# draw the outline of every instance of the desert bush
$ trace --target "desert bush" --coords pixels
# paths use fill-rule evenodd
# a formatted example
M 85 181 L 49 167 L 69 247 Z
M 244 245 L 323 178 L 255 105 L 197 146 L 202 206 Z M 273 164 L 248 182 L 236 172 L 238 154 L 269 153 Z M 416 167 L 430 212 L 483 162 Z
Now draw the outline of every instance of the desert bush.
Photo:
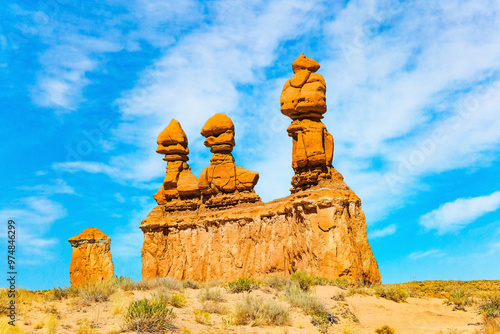
M 395 332 L 395 330 L 389 326 L 387 325 L 385 325 L 377 329 L 375 329 L 375 333 L 380 334 L 394 334 Z
M 327 279 L 327 278 L 316 276 L 312 276 L 313 281 L 313 285 L 316 285 L 325 286 L 330 284 L 330 280 Z
M 482 334 L 496 334 L 500 333 L 500 318 L 485 317 L 484 320 L 484 328 L 483 326 L 484 331 L 480 333 Z
M 176 293 L 170 296 L 170 304 L 175 307 L 180 308 L 184 307 L 187 303 L 186 297 L 182 294 L 180 293 Z
M 202 289 L 198 295 L 198 298 L 203 302 L 208 301 L 212 301 L 219 302 L 223 301 L 223 290 L 219 288 L 213 288 L 209 289 Z
M 217 287 L 221 286 L 224 282 L 223 280 L 219 279 L 214 279 L 203 283 L 202 286 L 203 288 L 207 288 L 208 289 L 213 287 Z
M 95 283 L 88 283 L 83 286 L 78 288 L 78 294 L 81 298 L 84 303 L 101 302 L 108 301 L 111 295 L 116 292 L 117 288 L 113 280 L 108 280 Z
M 480 307 L 480 310 L 483 315 L 487 318 L 495 318 L 500 317 L 500 292 L 496 292 L 498 293 L 490 293 L 483 297 L 483 303 Z
M 406 301 L 409 296 L 409 293 L 407 288 L 401 285 L 395 284 L 388 285 L 379 285 L 374 287 L 375 293 L 378 296 L 390 300 L 397 302 L 402 302 Z
M 251 295 L 247 295 L 242 302 L 237 303 L 235 307 L 234 323 L 237 325 L 245 325 L 252 321 L 256 325 L 286 325 L 290 321 L 288 308 L 272 300 L 267 300 Z
M 298 287 L 293 287 L 286 292 L 286 296 L 291 305 L 298 307 L 308 314 L 313 315 L 324 313 L 327 314 L 327 308 L 320 298 L 313 294 L 304 291 Z
M 268 286 L 277 290 L 284 290 L 288 289 L 292 286 L 290 285 L 296 284 L 289 279 L 278 276 L 274 276 L 272 277 L 268 277 L 263 280 L 263 284 L 267 285 Z
M 453 304 L 458 307 L 462 307 L 470 304 L 471 302 L 471 290 L 460 287 L 456 287 L 452 292 L 447 298 L 447 302 Z
M 118 276 L 120 277 L 115 277 L 116 284 L 123 290 L 126 291 L 134 290 L 138 288 L 138 285 L 139 283 L 135 281 L 128 276 Z
M 306 273 L 304 272 L 299 271 L 292 273 L 290 276 L 291 281 L 296 282 L 300 287 L 303 291 L 309 291 L 311 287 L 315 285 L 315 281 L 314 277 L 310 276 Z
M 337 279 L 332 279 L 329 284 L 335 286 L 336 286 L 343 289 L 347 289 L 349 285 L 348 282 L 348 280 L 344 278 L 335 278 Z
M 125 292 L 121 290 L 119 290 L 109 297 L 112 304 L 111 309 L 111 313 L 112 315 L 116 315 L 125 314 L 130 303 L 130 293 Z
M 208 301 L 204 303 L 203 302 L 202 309 L 205 311 L 209 313 L 214 313 L 223 315 L 228 313 L 227 307 L 224 305 L 220 303 L 212 301 Z
M 127 313 L 124 318 L 127 330 L 142 332 L 159 332 L 165 330 L 176 316 L 172 308 L 168 308 L 168 304 L 164 301 L 143 299 L 130 303 Z
M 85 319 L 79 324 L 76 330 L 76 334 L 95 334 L 96 332 L 89 323 L 87 319 Z
M 46 296 L 46 300 L 49 301 L 61 300 L 66 298 L 78 296 L 79 292 L 78 288 L 74 286 L 70 286 L 63 288 L 59 287 L 55 288 L 55 286 Z
M 194 309 L 193 312 L 194 317 L 196 322 L 202 324 L 211 326 L 211 319 L 210 314 L 206 311 L 198 309 Z
M 365 287 L 360 287 L 356 286 L 354 287 L 350 287 L 346 295 L 347 297 L 352 296 L 357 294 L 362 295 L 373 295 L 373 291 L 371 288 Z
M 184 288 L 181 282 L 171 277 L 166 276 L 164 277 L 158 277 L 151 279 L 142 279 L 137 285 L 138 290 L 149 290 L 156 289 L 162 287 L 172 290 L 183 291 Z
M 332 297 L 333 300 L 338 301 L 345 301 L 346 295 L 347 294 L 343 292 L 339 292 L 339 293 L 333 296 Z
M 55 334 L 57 331 L 57 316 L 54 314 L 50 314 L 45 318 L 44 325 L 47 334 Z
M 258 289 L 259 285 L 259 283 L 255 278 L 251 277 L 249 278 L 239 278 L 235 280 L 228 283 L 228 290 L 233 293 L 240 293 L 246 291 L 250 292 L 251 290 Z
M 318 330 L 322 333 L 326 333 L 328 332 L 328 328 L 335 323 L 339 323 L 339 321 L 338 317 L 328 313 L 320 313 L 312 315 L 311 322 L 314 326 L 318 327 Z
M 193 280 L 184 280 L 181 282 L 184 288 L 196 289 L 200 289 L 201 287 L 201 285 L 197 282 Z

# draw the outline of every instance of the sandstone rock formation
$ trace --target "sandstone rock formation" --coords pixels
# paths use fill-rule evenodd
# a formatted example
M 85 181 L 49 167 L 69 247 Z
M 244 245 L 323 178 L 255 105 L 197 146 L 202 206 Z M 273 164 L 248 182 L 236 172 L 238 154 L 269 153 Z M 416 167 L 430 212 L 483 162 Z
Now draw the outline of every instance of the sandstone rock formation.
M 333 149 L 333 137 L 329 134 L 321 120 L 326 111 L 325 82 L 322 76 L 315 73 L 319 68 L 319 63 L 302 55 L 293 63 L 294 77 L 285 84 L 281 98 L 281 111 L 293 120 L 287 130 L 293 141 L 292 166 L 295 172 L 292 182 L 292 195 L 263 204 L 253 190 L 258 180 L 258 173 L 236 166 L 231 152 L 234 146 L 234 125 L 230 118 L 223 114 L 217 114 L 208 120 L 200 133 L 206 138 L 205 144 L 213 154 L 210 166 L 205 168 L 199 178 L 198 186 L 203 201 L 195 208 L 172 211 L 167 200 L 160 202 L 140 225 L 145 237 L 142 252 L 143 266 L 142 270 L 143 278 L 165 276 L 202 281 L 218 278 L 228 280 L 248 276 L 287 275 L 300 269 L 310 274 L 330 278 L 346 277 L 351 283 L 359 281 L 374 283 L 380 282 L 380 272 L 367 239 L 365 219 L 360 200 L 352 190 L 344 183 L 342 175 L 332 167 Z M 185 135 L 169 142 L 187 149 Z M 188 154 L 180 149 L 175 152 L 176 159 L 184 161 Z
M 154 196 L 155 199 L 159 205 L 164 205 L 166 210 L 170 211 L 183 210 L 192 210 L 198 207 L 200 200 L 200 192 L 198 188 L 198 179 L 193 174 L 189 165 L 187 164 L 189 151 L 187 137 L 178 121 L 172 119 L 170 123 L 159 135 L 157 141 L 158 147 L 156 152 L 160 154 L 166 154 L 163 160 L 167 161 L 166 173 L 162 187 Z
M 198 187 L 203 195 L 203 203 L 209 207 L 217 207 L 233 205 L 240 203 L 260 201 L 260 197 L 253 192 L 253 189 L 257 183 L 259 176 L 257 172 L 251 171 L 235 165 L 235 161 L 231 153 L 235 145 L 234 134 L 234 125 L 231 119 L 226 115 L 222 113 L 218 113 L 209 119 L 201 130 L 201 134 L 206 138 L 204 144 L 211 149 L 214 154 L 211 160 L 210 166 L 203 169 L 199 179 Z
M 301 54 L 292 64 L 294 76 L 285 83 L 281 97 L 281 112 L 293 120 L 287 131 L 289 135 L 293 139 L 292 166 L 295 172 L 292 182 L 293 187 L 292 192 L 306 189 L 324 179 L 332 178 L 333 138 L 321 121 L 326 110 L 326 87 L 324 79 L 320 74 L 314 73 L 321 67 L 316 61 Z
M 87 283 L 95 283 L 109 279 L 113 276 L 113 264 L 111 256 L 110 247 L 111 239 L 105 234 L 97 228 L 92 227 L 84 230 L 78 235 L 73 237 L 68 240 L 71 244 L 72 248 L 72 257 L 70 267 L 70 281 L 73 286 L 81 286 Z
M 142 253 L 143 265 L 142 272 L 143 278 L 153 278 L 159 276 L 170 276 L 179 279 L 192 279 L 203 281 L 218 278 L 230 280 L 240 277 L 275 275 L 287 275 L 297 270 L 332 279 L 339 277 L 346 278 L 352 283 L 359 281 L 380 282 L 380 274 L 367 239 L 365 218 L 359 198 L 346 186 L 341 175 L 334 170 L 333 180 L 325 181 L 305 192 L 301 192 L 267 203 L 256 203 L 249 206 L 237 206 L 223 210 L 189 211 L 179 212 L 174 215 L 164 211 L 160 206 L 155 208 L 142 223 L 140 227 L 145 235 Z

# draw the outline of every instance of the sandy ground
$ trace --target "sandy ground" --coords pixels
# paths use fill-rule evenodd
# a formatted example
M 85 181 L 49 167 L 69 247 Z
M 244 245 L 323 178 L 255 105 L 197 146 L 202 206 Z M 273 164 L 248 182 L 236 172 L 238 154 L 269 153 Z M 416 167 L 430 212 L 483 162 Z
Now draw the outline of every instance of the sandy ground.
M 356 296 L 348 297 L 343 301 L 337 301 L 331 298 L 344 290 L 330 286 L 317 286 L 316 293 L 334 314 L 339 315 L 340 323 L 330 326 L 328 333 L 374 333 L 375 329 L 387 324 L 395 329 L 397 333 L 416 333 L 420 334 L 435 333 L 479 333 L 482 319 L 475 308 L 470 307 L 463 311 L 453 311 L 453 307 L 443 303 L 444 299 L 430 298 L 409 298 L 406 302 L 400 303 L 372 296 Z M 151 297 L 151 291 L 141 291 L 125 292 L 119 291 L 110 301 L 85 305 L 77 297 L 52 302 L 36 301 L 22 306 L 17 323 L 28 333 L 46 333 L 45 320 L 53 313 L 57 319 L 57 333 L 117 333 L 123 330 L 123 312 L 131 301 Z M 231 315 L 210 314 L 210 325 L 199 324 L 195 320 L 192 310 L 201 308 L 202 304 L 197 296 L 200 290 L 185 289 L 184 293 L 188 302 L 184 308 L 173 308 L 178 317 L 173 321 L 177 332 L 182 333 L 300 333 L 319 333 L 318 329 L 311 322 L 311 317 L 298 308 L 290 307 L 291 321 L 290 326 L 282 327 L 265 326 L 261 327 L 226 325 Z M 289 306 L 286 300 L 276 290 L 269 288 L 262 288 L 251 293 L 261 297 L 273 299 Z M 223 304 L 230 309 L 238 301 L 243 299 L 245 293 L 235 294 L 225 293 Z M 349 309 L 355 317 L 346 316 Z M 88 330 L 93 327 L 93 332 Z M 360 322 L 354 322 L 355 318 Z

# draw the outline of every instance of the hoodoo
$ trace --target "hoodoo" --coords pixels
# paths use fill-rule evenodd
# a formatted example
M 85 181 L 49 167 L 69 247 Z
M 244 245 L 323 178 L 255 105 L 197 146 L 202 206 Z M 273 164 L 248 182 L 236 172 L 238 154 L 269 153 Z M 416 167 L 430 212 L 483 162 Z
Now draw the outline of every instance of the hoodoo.
M 346 185 L 341 174 L 333 166 L 333 138 L 321 121 L 326 111 L 326 86 L 324 78 L 315 72 L 321 67 L 316 61 L 302 55 L 291 64 L 295 75 L 285 83 L 281 97 L 281 112 L 293 120 L 287 130 L 293 141 L 292 166 L 295 172 L 290 196 L 263 204 L 253 190 L 258 180 L 258 173 L 236 166 L 232 155 L 235 127 L 230 117 L 218 113 L 208 120 L 200 133 L 206 138 L 205 144 L 213 154 L 210 165 L 203 170 L 194 191 L 195 177 L 190 175 L 189 194 L 182 195 L 179 190 L 181 174 L 187 167 L 187 139 L 184 132 L 174 140 L 167 128 L 158 140 L 158 153 L 166 154 L 167 172 L 163 186 L 155 196 L 158 204 L 140 225 L 145 236 L 142 250 L 143 278 L 165 276 L 202 281 L 218 278 L 229 280 L 240 277 L 275 275 L 287 275 L 298 270 L 328 278 L 346 278 L 351 282 L 361 281 L 375 283 L 380 281 L 380 273 L 367 238 L 365 218 L 359 197 Z M 172 161 L 181 167 L 169 167 Z M 161 137 L 171 138 L 160 142 Z

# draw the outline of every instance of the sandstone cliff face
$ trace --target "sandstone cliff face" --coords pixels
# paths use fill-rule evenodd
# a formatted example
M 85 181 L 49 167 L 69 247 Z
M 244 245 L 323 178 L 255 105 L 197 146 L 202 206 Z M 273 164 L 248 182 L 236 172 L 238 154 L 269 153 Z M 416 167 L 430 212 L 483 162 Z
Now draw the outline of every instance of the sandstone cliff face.
M 70 268 L 70 281 L 72 285 L 81 286 L 87 283 L 94 283 L 109 279 L 113 276 L 113 264 L 111 256 L 110 247 L 111 239 L 105 234 L 97 228 L 92 227 L 84 230 L 78 235 L 73 237 L 68 240 L 71 244 L 73 250 Z
M 143 278 L 152 278 L 158 276 L 170 276 L 179 279 L 192 279 L 203 281 L 218 278 L 228 280 L 240 277 L 286 274 L 299 270 L 329 278 L 344 277 L 351 281 L 380 282 L 380 274 L 366 236 L 366 223 L 359 198 L 347 186 L 339 172 L 333 170 L 332 180 L 322 182 L 307 191 L 294 193 L 290 196 L 267 203 L 252 203 L 222 210 L 202 210 L 171 213 L 157 205 L 139 227 L 146 233 L 142 251 L 143 265 Z

